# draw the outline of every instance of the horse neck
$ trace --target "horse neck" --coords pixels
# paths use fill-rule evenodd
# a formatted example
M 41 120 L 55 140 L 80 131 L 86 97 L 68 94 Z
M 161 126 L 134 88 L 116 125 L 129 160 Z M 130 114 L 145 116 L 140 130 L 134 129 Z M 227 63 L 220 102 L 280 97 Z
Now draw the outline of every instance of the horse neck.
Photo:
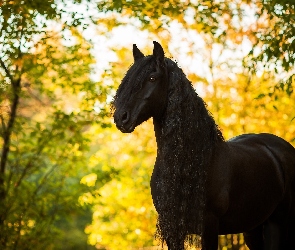
M 223 141 L 223 136 L 210 113 L 209 113 L 203 100 L 197 94 L 190 83 L 181 71 L 181 76 L 178 82 L 173 85 L 178 87 L 169 91 L 168 104 L 161 121 L 154 120 L 155 132 L 158 149 L 158 156 L 166 157 L 166 153 L 170 157 L 178 157 L 177 154 L 172 154 L 170 153 L 178 151 L 178 154 L 197 160 L 196 154 L 198 155 L 207 153 L 207 159 L 215 149 L 215 148 L 218 143 Z M 205 159 L 198 159 L 203 161 Z

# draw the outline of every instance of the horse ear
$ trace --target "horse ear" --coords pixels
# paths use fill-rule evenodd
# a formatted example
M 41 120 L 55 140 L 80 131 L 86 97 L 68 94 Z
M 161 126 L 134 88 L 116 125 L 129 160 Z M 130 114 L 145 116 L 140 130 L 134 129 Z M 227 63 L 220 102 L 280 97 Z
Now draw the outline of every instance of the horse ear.
M 158 65 L 159 66 L 163 65 L 164 61 L 164 51 L 162 47 L 158 42 L 154 41 L 153 40 L 154 47 L 153 51 L 153 55 L 156 59 L 156 61 Z
M 137 60 L 144 57 L 144 54 L 137 48 L 136 44 L 133 44 L 133 53 L 134 61 L 138 61 Z

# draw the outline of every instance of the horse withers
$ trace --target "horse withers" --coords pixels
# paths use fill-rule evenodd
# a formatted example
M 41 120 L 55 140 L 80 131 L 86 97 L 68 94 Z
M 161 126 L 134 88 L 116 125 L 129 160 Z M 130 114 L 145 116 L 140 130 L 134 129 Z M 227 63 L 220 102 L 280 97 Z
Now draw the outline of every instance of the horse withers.
M 160 240 L 165 241 L 170 250 L 183 250 L 187 238 L 193 243 L 194 234 L 201 236 L 201 245 L 203 250 L 216 250 L 218 246 L 218 234 L 244 233 L 246 243 L 251 250 L 294 250 L 295 228 L 295 151 L 293 146 L 281 138 L 270 134 L 245 134 L 226 141 L 202 99 L 196 92 L 180 68 L 170 59 L 164 57 L 164 51 L 159 43 L 154 42 L 153 55 L 145 56 L 134 44 L 133 49 L 134 63 L 127 72 L 118 89 L 113 103 L 114 111 L 114 120 L 118 129 L 125 133 L 130 133 L 143 122 L 152 117 L 157 144 L 157 156 L 151 180 L 151 191 L 154 204 L 158 213 L 157 236 Z

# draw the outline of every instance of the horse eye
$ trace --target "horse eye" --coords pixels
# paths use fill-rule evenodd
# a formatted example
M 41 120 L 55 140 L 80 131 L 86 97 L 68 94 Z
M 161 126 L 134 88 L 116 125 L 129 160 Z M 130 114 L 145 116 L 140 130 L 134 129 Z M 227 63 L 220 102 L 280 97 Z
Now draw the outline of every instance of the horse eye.
M 155 77 L 151 76 L 149 79 L 150 82 L 153 82 L 157 79 Z

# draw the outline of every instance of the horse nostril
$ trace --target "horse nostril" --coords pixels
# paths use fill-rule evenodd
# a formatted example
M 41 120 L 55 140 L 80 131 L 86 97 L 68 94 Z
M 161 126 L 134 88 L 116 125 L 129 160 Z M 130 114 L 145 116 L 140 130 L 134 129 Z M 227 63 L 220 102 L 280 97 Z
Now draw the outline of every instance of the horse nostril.
M 128 122 L 129 118 L 129 113 L 128 112 L 124 112 L 122 116 L 122 121 L 124 124 Z

